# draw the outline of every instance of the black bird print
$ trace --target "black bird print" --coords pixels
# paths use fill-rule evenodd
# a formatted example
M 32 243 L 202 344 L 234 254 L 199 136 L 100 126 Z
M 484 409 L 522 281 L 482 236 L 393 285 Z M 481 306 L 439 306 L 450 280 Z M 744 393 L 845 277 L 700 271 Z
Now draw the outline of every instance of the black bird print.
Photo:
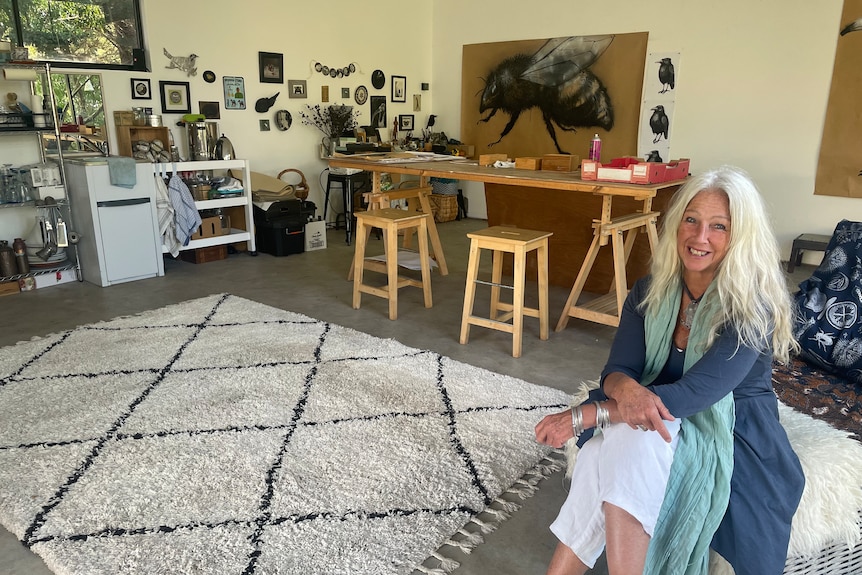
M 653 150 L 649 152 L 645 162 L 652 162 L 659 163 L 664 162 L 660 155 L 658 150 Z
M 669 124 L 669 120 L 662 105 L 658 105 L 651 109 L 653 113 L 649 121 L 651 129 L 654 135 L 653 143 L 659 142 L 663 136 L 667 141 Z
M 660 64 L 658 71 L 658 77 L 663 86 L 659 93 L 664 93 L 675 88 L 675 75 L 674 66 L 671 58 L 663 58 L 657 63 Z
M 541 110 L 546 129 L 560 153 L 565 153 L 558 143 L 554 124 L 565 130 L 574 132 L 579 127 L 597 126 L 609 131 L 613 127 L 614 119 L 611 100 L 601 80 L 587 69 L 595 62 L 611 43 L 614 36 L 580 36 L 549 39 L 535 54 L 517 54 L 504 60 L 491 70 L 481 97 L 479 108 L 480 114 L 490 110 L 486 117 L 480 118 L 479 122 L 488 122 L 500 109 L 511 117 L 495 142 L 490 143 L 489 147 L 496 145 L 512 130 L 522 112 L 535 107 Z
M 862 30 L 862 17 L 852 22 L 846 26 L 841 30 L 840 35 L 843 36 L 851 32 Z

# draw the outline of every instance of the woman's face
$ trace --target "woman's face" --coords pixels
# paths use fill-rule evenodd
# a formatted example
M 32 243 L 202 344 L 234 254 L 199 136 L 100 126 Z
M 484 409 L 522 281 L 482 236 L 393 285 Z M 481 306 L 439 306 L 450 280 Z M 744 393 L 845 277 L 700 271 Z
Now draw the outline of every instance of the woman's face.
M 726 255 L 730 240 L 731 223 L 728 198 L 723 192 L 716 190 L 706 190 L 698 193 L 690 202 L 683 214 L 677 237 L 678 252 L 685 271 L 709 276 L 710 281 L 714 276 L 717 268 Z

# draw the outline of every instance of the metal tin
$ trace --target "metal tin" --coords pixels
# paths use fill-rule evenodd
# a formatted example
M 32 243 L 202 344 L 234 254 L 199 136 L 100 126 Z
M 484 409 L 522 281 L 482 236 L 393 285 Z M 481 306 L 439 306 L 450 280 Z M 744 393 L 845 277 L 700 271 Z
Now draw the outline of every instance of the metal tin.
M 154 127 L 162 127 L 162 119 L 161 115 L 147 115 L 146 117 L 147 125 Z
M 215 145 L 218 139 L 218 122 L 205 121 L 203 122 L 190 122 L 186 123 L 186 128 L 188 143 L 189 155 L 189 159 L 193 161 L 204 161 L 212 159 Z
M 10 277 L 17 274 L 17 266 L 14 251 L 8 244 L 8 240 L 0 240 L 0 276 L 6 277 Z
M 30 272 L 29 262 L 25 242 L 22 238 L 15 238 L 13 245 L 13 249 L 15 256 L 18 274 L 26 274 Z

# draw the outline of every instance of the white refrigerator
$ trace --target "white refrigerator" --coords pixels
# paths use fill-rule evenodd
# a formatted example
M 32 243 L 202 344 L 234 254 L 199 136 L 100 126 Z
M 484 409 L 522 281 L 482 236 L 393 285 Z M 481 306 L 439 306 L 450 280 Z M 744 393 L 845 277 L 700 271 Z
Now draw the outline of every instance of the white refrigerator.
M 165 275 L 157 214 L 153 164 L 140 162 L 136 166 L 136 185 L 132 188 L 111 185 L 107 161 L 103 158 L 99 160 L 66 160 L 67 185 L 73 206 L 74 229 L 81 235 L 78 246 L 81 269 L 84 280 L 104 287 L 119 283 Z

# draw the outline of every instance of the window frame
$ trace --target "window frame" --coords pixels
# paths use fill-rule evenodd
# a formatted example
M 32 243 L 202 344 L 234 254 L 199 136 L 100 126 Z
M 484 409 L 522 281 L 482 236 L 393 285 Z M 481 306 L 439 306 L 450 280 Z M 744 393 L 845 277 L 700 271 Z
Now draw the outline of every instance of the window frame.
M 47 63 L 56 68 L 112 70 L 129 71 L 150 71 L 149 65 L 146 61 L 144 67 L 135 68 L 134 63 L 126 64 L 112 64 L 106 63 L 40 59 L 33 58 L 35 62 Z M 13 27 L 16 38 L 10 38 L 14 46 L 20 46 L 24 36 L 19 4 L 19 0 L 11 0 Z M 141 0 L 126 0 L 132 2 L 135 16 L 135 26 L 139 44 L 131 50 L 139 50 L 145 53 L 142 17 L 141 12 Z

